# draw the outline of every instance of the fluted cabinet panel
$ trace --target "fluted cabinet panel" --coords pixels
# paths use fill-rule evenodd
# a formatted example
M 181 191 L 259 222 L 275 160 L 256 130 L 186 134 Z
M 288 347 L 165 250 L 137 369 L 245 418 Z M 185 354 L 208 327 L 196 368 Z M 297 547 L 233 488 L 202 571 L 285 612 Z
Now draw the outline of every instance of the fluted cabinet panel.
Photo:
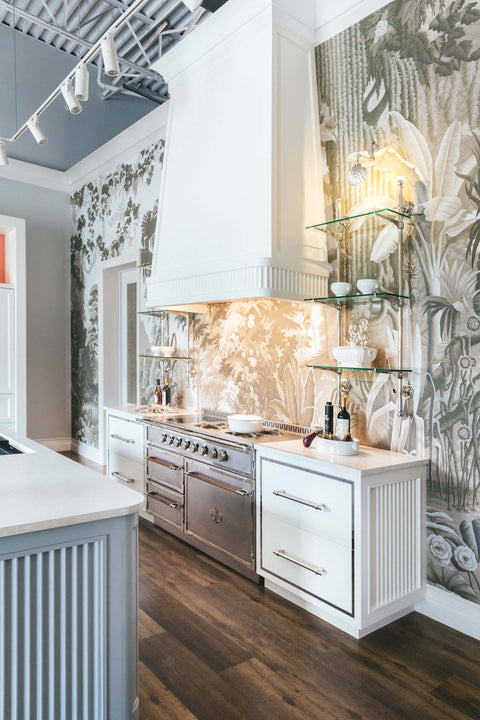
M 89 541 L 19 556 L 6 557 L 0 560 L 0 720 L 66 720 L 71 717 L 86 720 L 103 720 L 106 716 L 105 676 L 106 669 L 105 607 L 105 536 Z

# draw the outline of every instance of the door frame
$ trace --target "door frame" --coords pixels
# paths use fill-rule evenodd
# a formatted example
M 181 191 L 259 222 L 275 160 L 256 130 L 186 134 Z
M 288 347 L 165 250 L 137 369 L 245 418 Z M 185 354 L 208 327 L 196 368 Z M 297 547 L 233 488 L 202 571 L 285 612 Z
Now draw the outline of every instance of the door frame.
M 98 279 L 99 302 L 98 309 L 98 375 L 99 391 L 98 396 L 99 410 L 98 414 L 99 424 L 99 462 L 106 464 L 105 413 L 105 400 L 109 393 L 109 387 L 119 387 L 118 377 L 112 376 L 112 366 L 109 356 L 113 352 L 119 352 L 119 340 L 118 315 L 116 319 L 116 323 L 105 325 L 105 313 L 114 304 L 118 314 L 119 306 L 119 280 L 121 271 L 136 268 L 138 261 L 138 253 L 134 252 L 105 261 L 100 263 Z
M 26 220 L 0 214 L 0 232 L 5 235 L 5 244 L 7 260 L 7 271 L 9 275 L 10 285 L 14 287 L 15 295 L 14 305 L 15 323 L 15 415 L 16 431 L 23 436 L 27 436 L 27 379 L 26 356 L 27 349 L 26 344 Z

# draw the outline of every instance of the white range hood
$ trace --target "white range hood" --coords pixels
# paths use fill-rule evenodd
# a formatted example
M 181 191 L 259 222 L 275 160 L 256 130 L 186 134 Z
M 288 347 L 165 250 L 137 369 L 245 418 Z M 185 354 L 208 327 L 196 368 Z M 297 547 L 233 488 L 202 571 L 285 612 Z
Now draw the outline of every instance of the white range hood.
M 326 247 L 323 234 L 305 230 L 306 226 L 321 221 L 324 215 L 313 33 L 298 15 L 310 4 L 294 0 L 231 0 L 154 66 L 167 79 L 171 96 L 152 274 L 148 284 L 148 306 L 153 307 L 267 297 L 297 300 L 326 294 L 327 280 Z

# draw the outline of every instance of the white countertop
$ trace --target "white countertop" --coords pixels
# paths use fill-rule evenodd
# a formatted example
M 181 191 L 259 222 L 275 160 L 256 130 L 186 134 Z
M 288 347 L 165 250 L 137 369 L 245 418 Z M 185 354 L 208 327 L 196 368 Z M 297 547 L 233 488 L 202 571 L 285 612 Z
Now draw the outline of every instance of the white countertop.
M 12 444 L 23 450 L 23 454 L 0 456 L 0 537 L 8 536 L 125 515 L 136 512 L 143 506 L 143 496 L 41 445 L 10 431 L 1 431 L 1 435 L 8 438 Z
M 332 464 L 346 468 L 352 473 L 360 476 L 365 473 L 371 475 L 401 467 L 405 470 L 425 467 L 428 460 L 420 457 L 364 446 L 360 446 L 359 454 L 352 456 L 342 456 L 331 453 L 322 452 L 315 447 L 315 440 L 309 448 L 304 448 L 302 435 L 298 435 L 298 439 L 290 439 L 286 440 L 276 439 L 269 440 L 263 439 L 257 442 L 253 437 L 251 441 L 257 451 L 263 449 L 279 451 L 318 462 L 318 469 L 327 473 Z M 107 411 L 130 420 L 135 418 L 139 421 L 146 419 L 135 412 L 135 405 L 117 407 L 105 407 Z M 171 414 L 191 413 L 192 411 L 178 409 Z M 156 413 L 155 418 L 161 421 L 161 417 Z
M 364 446 L 360 446 L 359 454 L 352 456 L 343 456 L 322 452 L 313 445 L 305 449 L 301 436 L 299 439 L 273 442 L 263 442 L 260 448 L 296 455 L 313 461 L 317 461 L 322 465 L 324 470 L 333 464 L 356 471 L 360 474 L 365 473 L 372 474 L 379 473 L 396 468 L 409 469 L 424 467 L 428 461 L 420 457 Z

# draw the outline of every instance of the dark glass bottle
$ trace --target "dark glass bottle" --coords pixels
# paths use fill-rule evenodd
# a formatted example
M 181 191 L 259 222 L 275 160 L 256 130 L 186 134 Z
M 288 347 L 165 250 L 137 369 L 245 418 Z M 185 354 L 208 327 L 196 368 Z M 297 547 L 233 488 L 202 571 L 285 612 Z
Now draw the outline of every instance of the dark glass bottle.
M 334 429 L 333 424 L 334 426 L 333 419 L 333 405 L 331 401 L 327 401 L 325 407 L 325 435 L 327 438 L 332 436 Z
M 162 389 L 162 405 L 165 407 L 170 406 L 170 397 L 171 393 L 170 390 L 168 377 L 165 377 L 164 384 L 164 385 Z
M 338 437 L 342 438 L 350 434 L 350 415 L 346 407 L 346 397 L 342 397 L 341 402 L 341 408 L 337 416 L 336 433 Z
M 158 405 L 162 404 L 162 390 L 161 383 L 160 379 L 157 379 L 157 382 L 155 390 L 155 404 L 159 404 Z

